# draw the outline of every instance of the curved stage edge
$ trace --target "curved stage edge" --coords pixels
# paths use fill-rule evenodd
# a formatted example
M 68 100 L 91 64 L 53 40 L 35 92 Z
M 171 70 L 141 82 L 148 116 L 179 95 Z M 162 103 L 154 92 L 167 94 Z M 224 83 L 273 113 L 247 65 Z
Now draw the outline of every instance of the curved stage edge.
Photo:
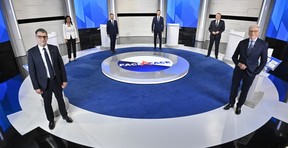
M 288 123 L 288 117 L 282 114 L 288 111 L 287 104 L 279 102 L 277 90 L 271 81 L 265 77 L 262 84 L 259 88 L 260 91 L 265 92 L 263 98 L 254 109 L 243 106 L 241 115 L 236 115 L 232 109 L 225 111 L 221 107 L 211 111 L 195 115 L 175 118 L 161 119 L 137 119 L 121 118 L 99 114 L 84 110 L 80 108 L 70 104 L 69 113 L 75 122 L 69 124 L 60 117 L 55 118 L 56 127 L 53 131 L 49 130 L 43 106 L 41 104 L 41 96 L 36 94 L 34 91 L 29 77 L 27 77 L 22 84 L 19 93 L 19 101 L 22 111 L 17 112 L 8 116 L 9 121 L 19 133 L 23 135 L 36 128 L 39 127 L 52 134 L 75 143 L 91 147 L 100 148 L 115 148 L 143 148 L 158 148 L 163 147 L 168 148 L 183 147 L 181 148 L 196 147 L 209 147 L 225 143 L 242 137 L 249 134 L 264 125 L 271 117 L 275 117 Z M 205 54 L 207 50 L 183 46 L 179 46 L 174 48 L 184 50 Z M 91 49 L 78 52 L 79 57 L 101 51 L 98 47 Z M 143 47 L 152 47 L 152 45 L 138 44 L 132 45 L 118 45 L 116 49 L 122 50 L 119 48 L 140 46 Z M 69 62 L 67 56 L 64 56 L 63 59 L 65 63 Z M 219 59 L 223 59 L 223 55 L 219 55 Z

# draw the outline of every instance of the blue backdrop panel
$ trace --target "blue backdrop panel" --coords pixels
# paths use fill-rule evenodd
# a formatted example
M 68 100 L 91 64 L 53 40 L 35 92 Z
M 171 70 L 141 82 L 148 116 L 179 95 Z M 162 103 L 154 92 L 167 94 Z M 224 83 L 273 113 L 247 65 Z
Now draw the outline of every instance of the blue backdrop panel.
M 169 23 L 179 23 L 181 27 L 184 27 L 197 28 L 198 18 L 199 9 L 200 5 L 200 0 L 168 0 L 167 3 L 167 18 L 166 22 Z
M 288 10 L 288 1 L 286 0 L 276 0 L 270 21 L 267 32 L 266 36 L 271 38 L 280 39 L 278 40 L 288 41 L 288 16 L 287 18 Z
M 9 41 L 9 38 L 5 23 L 4 22 L 3 13 L 2 15 L 2 10 L 0 10 L 0 43 L 3 42 Z
M 108 19 L 108 10 L 107 1 L 105 0 L 74 0 L 74 3 L 76 15 L 76 19 L 78 26 L 79 29 L 92 28 L 99 28 L 100 26 L 100 24 L 106 24 L 106 23 Z

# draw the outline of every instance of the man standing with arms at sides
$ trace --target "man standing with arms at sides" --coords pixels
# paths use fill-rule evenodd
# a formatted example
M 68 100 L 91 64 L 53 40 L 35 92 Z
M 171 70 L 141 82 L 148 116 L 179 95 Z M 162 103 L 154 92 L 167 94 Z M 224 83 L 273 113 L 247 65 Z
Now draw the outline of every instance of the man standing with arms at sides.
M 159 38 L 159 48 L 161 51 L 162 47 L 162 33 L 164 29 L 164 20 L 162 16 L 160 16 L 161 12 L 160 10 L 157 10 L 157 15 L 153 18 L 152 23 L 152 34 L 154 31 L 154 50 L 156 50 L 156 44 L 157 34 Z
M 110 48 L 113 54 L 114 53 L 116 52 L 115 49 L 116 37 L 117 37 L 119 33 L 118 32 L 118 25 L 116 20 L 114 20 L 114 14 L 112 13 L 110 13 L 110 20 L 107 21 L 107 35 L 109 36 L 110 40 Z
M 49 122 L 49 129 L 52 130 L 55 126 L 53 110 L 51 105 L 52 99 L 52 93 L 54 93 L 58 103 L 59 110 L 64 120 L 69 123 L 74 122 L 67 114 L 62 93 L 63 89 L 67 86 L 67 81 L 66 72 L 61 55 L 60 54 L 57 46 L 47 44 L 48 38 L 47 31 L 41 28 L 38 28 L 35 33 L 38 44 L 30 49 L 28 52 L 28 62 L 29 72 L 33 87 L 37 94 L 41 95 L 44 101 L 44 105 L 46 116 Z
M 258 38 L 259 36 L 259 30 L 260 32 L 259 26 L 255 25 L 251 25 L 249 28 L 249 38 L 242 40 L 238 45 L 232 57 L 232 59 L 235 65 L 232 78 L 232 85 L 230 93 L 229 102 L 224 108 L 225 110 L 229 110 L 229 109 L 234 107 L 236 97 L 237 97 L 238 93 L 238 89 L 240 85 L 241 80 L 242 81 L 241 92 L 236 108 L 235 112 L 238 116 L 241 112 L 241 108 L 244 103 L 245 103 L 248 91 L 249 91 L 250 86 L 251 86 L 256 75 L 260 73 L 265 66 L 267 61 L 267 54 L 268 46 L 267 42 L 264 41 Z M 260 58 L 260 63 L 258 62 L 259 60 Z
M 221 21 L 221 14 L 219 13 L 217 13 L 215 17 L 216 19 L 212 21 L 211 22 L 209 27 L 210 37 L 210 41 L 207 55 L 206 56 L 206 57 L 210 57 L 211 51 L 213 46 L 214 40 L 215 42 L 215 58 L 218 59 L 219 46 L 221 37 L 221 33 L 224 32 L 225 28 L 225 23 L 222 19 Z

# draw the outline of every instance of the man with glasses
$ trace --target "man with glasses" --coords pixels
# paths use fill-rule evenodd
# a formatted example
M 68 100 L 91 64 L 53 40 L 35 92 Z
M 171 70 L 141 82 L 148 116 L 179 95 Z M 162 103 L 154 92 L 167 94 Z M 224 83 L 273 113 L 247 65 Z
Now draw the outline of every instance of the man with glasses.
M 52 130 L 55 126 L 53 110 L 51 105 L 52 99 L 52 94 L 53 92 L 57 100 L 60 112 L 64 120 L 69 123 L 74 122 L 67 114 L 62 93 L 63 89 L 67 86 L 67 79 L 66 72 L 62 58 L 60 54 L 57 46 L 47 44 L 48 38 L 47 31 L 41 28 L 40 28 L 35 31 L 36 38 L 38 45 L 35 46 L 28 50 L 28 64 L 29 72 L 33 87 L 37 94 L 39 94 L 43 97 L 45 111 L 47 119 L 49 122 L 49 129 Z
M 229 102 L 224 108 L 225 110 L 229 110 L 229 109 L 234 107 L 236 97 L 237 97 L 238 93 L 238 89 L 240 85 L 241 80 L 242 82 L 241 91 L 236 108 L 235 112 L 238 116 L 241 112 L 241 108 L 244 103 L 245 103 L 248 92 L 251 86 L 256 75 L 260 73 L 265 66 L 267 61 L 267 57 L 268 43 L 258 38 L 259 36 L 259 30 L 260 32 L 259 26 L 255 25 L 251 25 L 249 28 L 249 38 L 242 40 L 238 45 L 232 57 L 232 59 L 235 65 L 232 78 L 232 85 L 230 93 Z M 260 58 L 260 63 L 258 62 L 259 60 Z

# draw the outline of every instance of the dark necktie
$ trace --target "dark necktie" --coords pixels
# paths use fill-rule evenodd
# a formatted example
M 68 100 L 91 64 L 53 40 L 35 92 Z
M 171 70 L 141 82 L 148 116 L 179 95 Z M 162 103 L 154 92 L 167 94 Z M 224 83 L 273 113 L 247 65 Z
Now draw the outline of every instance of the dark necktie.
M 47 48 L 43 48 L 46 61 L 48 69 L 50 76 L 50 78 L 53 78 L 55 75 L 52 65 L 47 52 L 46 49 Z
M 111 21 L 112 25 L 114 25 L 114 21 L 113 20 Z
M 220 22 L 216 21 L 216 27 L 220 24 L 218 23 Z
M 253 42 L 254 41 L 250 41 L 249 48 L 248 46 L 247 52 L 248 56 L 250 54 L 253 47 L 254 47 Z

